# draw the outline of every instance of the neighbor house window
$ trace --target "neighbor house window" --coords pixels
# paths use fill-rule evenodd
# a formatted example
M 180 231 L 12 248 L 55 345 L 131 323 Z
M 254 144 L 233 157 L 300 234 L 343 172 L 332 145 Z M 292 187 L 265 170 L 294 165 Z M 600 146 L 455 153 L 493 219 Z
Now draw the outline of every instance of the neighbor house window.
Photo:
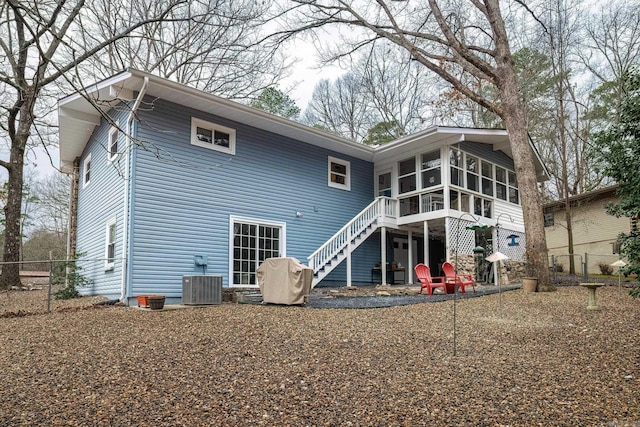
M 235 154 L 236 136 L 235 130 L 224 126 L 212 123 L 196 118 L 191 118 L 191 144 L 194 145 L 231 154 Z
M 554 226 L 554 212 L 546 212 L 548 213 L 544 213 L 544 227 L 549 227 Z
M 115 219 L 112 219 L 107 222 L 106 227 L 105 250 L 105 270 L 113 270 L 115 263 L 115 256 L 116 234 L 116 223 Z
M 232 285 L 238 286 L 247 285 L 254 286 L 258 284 L 256 278 L 256 269 L 267 258 L 287 256 L 284 252 L 285 244 L 285 224 L 238 218 L 231 217 L 231 240 L 230 245 L 232 249 L 231 260 Z
M 110 129 L 109 133 L 108 150 L 108 160 L 113 160 L 118 154 L 118 136 L 119 138 L 118 128 L 114 126 Z
M 91 154 L 89 154 L 85 159 L 83 163 L 82 173 L 83 181 L 83 187 L 85 187 L 89 184 L 90 180 L 91 172 Z
M 328 186 L 345 190 L 350 190 L 350 162 L 332 157 L 328 157 Z

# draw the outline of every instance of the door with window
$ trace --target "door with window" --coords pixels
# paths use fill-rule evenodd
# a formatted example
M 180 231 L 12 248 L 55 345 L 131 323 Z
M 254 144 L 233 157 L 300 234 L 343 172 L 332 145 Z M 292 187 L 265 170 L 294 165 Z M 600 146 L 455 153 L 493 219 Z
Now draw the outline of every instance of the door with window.
M 232 237 L 231 286 L 257 286 L 256 273 L 257 268 L 266 258 L 285 256 L 284 249 L 284 224 L 240 219 L 232 219 Z

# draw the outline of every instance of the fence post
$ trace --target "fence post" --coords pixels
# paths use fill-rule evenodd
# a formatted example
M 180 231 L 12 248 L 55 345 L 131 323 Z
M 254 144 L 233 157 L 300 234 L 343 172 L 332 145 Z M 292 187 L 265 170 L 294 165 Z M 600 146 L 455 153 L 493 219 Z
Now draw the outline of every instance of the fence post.
M 52 251 L 50 251 L 49 254 L 49 276 L 48 287 L 47 308 L 47 314 L 50 314 L 51 298 L 52 287 L 53 265 Z
M 556 262 L 555 255 L 551 255 L 551 263 L 552 267 L 553 277 L 554 284 L 557 283 L 556 268 Z

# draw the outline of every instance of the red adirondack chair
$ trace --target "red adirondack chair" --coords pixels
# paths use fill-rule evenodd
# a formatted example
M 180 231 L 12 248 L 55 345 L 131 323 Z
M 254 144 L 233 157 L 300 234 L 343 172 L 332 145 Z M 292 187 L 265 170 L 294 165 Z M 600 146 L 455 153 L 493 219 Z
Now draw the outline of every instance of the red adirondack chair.
M 417 277 L 421 283 L 420 293 L 421 295 L 422 289 L 426 288 L 429 296 L 431 296 L 433 288 L 441 287 L 446 295 L 447 291 L 444 277 L 431 277 L 430 268 L 422 263 L 418 263 L 414 268 Z
M 461 287 L 460 288 L 462 293 L 465 293 L 465 286 L 471 285 L 475 293 L 475 283 L 472 275 L 468 274 L 455 274 L 455 270 L 452 264 L 448 262 L 443 262 L 442 269 L 448 283 L 455 283 L 455 287 Z

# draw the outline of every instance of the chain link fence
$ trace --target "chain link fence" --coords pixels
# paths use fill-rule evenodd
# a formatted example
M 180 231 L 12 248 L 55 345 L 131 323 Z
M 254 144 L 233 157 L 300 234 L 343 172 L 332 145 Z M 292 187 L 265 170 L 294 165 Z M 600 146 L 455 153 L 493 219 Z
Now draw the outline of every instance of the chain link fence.
M 609 279 L 618 281 L 618 267 L 610 266 L 619 259 L 618 255 L 612 254 L 599 254 L 585 253 L 583 254 L 559 254 L 550 256 L 550 268 L 553 276 L 553 280 L 556 284 L 564 282 L 570 273 L 569 265 L 573 258 L 576 278 L 583 282 L 595 282 Z
M 19 317 L 31 314 L 50 313 L 55 310 L 68 309 L 79 305 L 80 301 L 59 299 L 55 297 L 64 295 L 72 284 L 76 289 L 81 292 L 91 285 L 91 273 L 100 269 L 104 270 L 106 259 L 52 260 L 34 260 L 11 263 L 0 262 L 0 269 L 7 265 L 18 264 L 20 271 L 20 286 L 13 286 L 8 289 L 0 290 L 0 317 Z M 105 299 L 101 297 L 92 297 L 97 303 Z M 81 305 L 87 305 L 85 300 Z

